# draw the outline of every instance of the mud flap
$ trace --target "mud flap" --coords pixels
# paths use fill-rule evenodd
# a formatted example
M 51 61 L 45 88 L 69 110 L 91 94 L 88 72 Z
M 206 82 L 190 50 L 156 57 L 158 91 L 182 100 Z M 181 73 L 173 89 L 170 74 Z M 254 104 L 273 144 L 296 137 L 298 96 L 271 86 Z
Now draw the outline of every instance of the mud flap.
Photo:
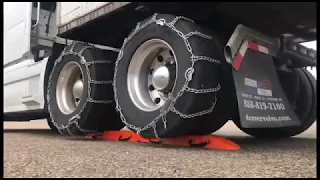
M 247 48 L 243 56 L 239 52 L 232 63 L 233 67 L 233 74 L 237 95 L 239 114 L 242 127 L 247 128 L 271 128 L 293 126 L 299 126 L 301 123 L 296 115 L 285 94 L 278 79 L 272 56 L 266 53 L 263 53 L 253 49 Z

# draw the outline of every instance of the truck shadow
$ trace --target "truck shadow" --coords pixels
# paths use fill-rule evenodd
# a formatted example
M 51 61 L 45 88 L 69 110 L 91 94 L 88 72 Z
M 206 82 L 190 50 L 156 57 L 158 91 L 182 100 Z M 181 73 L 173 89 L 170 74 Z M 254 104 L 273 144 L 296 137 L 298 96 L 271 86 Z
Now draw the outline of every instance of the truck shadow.
M 308 149 L 312 149 L 316 150 L 316 138 L 294 137 L 286 139 L 258 139 L 248 136 L 222 136 L 240 145 L 242 150 L 246 151 L 247 150 L 253 150 L 258 149 L 256 150 L 266 149 L 264 150 L 273 149 L 289 150 Z M 79 136 L 74 137 L 61 135 L 53 132 L 49 129 L 5 129 L 3 134 L 10 134 L 41 135 L 41 137 L 56 138 L 63 140 L 68 140 L 75 141 L 73 140 L 82 141 L 99 141 L 92 139 L 87 139 L 83 137 Z M 146 143 L 141 143 L 142 146 L 146 146 L 158 148 L 185 148 L 187 147 L 182 147 L 163 145 L 149 143 L 145 144 Z M 125 142 L 118 142 L 121 143 L 127 143 Z
M 31 134 L 35 134 L 50 135 L 55 135 L 57 134 L 53 132 L 49 129 L 4 129 L 3 132 L 6 133 L 17 133 L 21 134 L 19 133 Z
M 285 139 L 258 139 L 248 136 L 246 136 L 240 137 L 231 136 L 226 138 L 233 141 L 241 146 L 242 150 L 251 149 L 266 149 L 264 150 L 273 149 L 291 150 L 306 149 L 312 149 L 316 150 L 316 138 L 296 137 L 289 138 Z
M 221 136 L 236 143 L 241 146 L 241 150 L 238 152 L 255 152 L 270 151 L 274 152 L 276 150 L 285 151 L 299 151 L 303 150 L 303 151 L 307 150 L 311 152 L 316 152 L 316 139 L 312 138 L 296 137 L 285 139 L 272 140 L 270 139 L 258 139 L 248 136 Z M 176 148 L 180 148 L 184 149 L 186 148 L 199 150 L 199 148 L 193 148 L 188 147 L 163 145 L 148 143 L 147 144 L 143 143 L 143 146 L 158 148 L 165 148 L 169 149 Z M 209 151 L 213 149 L 200 148 L 202 150 Z
M 41 135 L 41 137 L 59 138 L 65 138 L 70 139 L 70 136 L 67 136 L 61 135 L 52 131 L 51 129 L 5 129 L 3 130 L 4 134 L 12 134 L 29 135 Z M 84 138 L 80 137 L 78 138 L 82 138 L 82 139 Z

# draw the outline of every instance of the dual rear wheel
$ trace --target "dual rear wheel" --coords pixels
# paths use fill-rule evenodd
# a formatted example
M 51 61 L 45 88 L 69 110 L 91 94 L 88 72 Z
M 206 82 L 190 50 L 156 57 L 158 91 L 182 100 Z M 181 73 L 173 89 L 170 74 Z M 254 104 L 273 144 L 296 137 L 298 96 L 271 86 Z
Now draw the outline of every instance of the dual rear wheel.
M 146 138 L 152 138 L 156 137 L 167 138 L 188 135 L 201 135 L 213 133 L 219 129 L 231 118 L 237 113 L 236 95 L 231 72 L 231 66 L 227 64 L 224 58 L 222 44 L 215 33 L 196 24 L 191 20 L 183 17 L 164 14 L 155 14 L 155 15 L 139 23 L 133 31 L 125 40 L 119 53 L 98 49 L 79 42 L 69 45 L 56 61 L 48 78 L 49 83 L 46 92 L 46 105 L 50 115 L 49 124 L 63 134 L 82 134 L 107 130 L 119 130 L 125 125 L 131 130 Z M 236 120 L 237 125 L 246 132 Z
M 157 14 L 139 23 L 135 29 L 125 41 L 116 63 L 115 69 L 114 88 L 115 98 L 120 115 L 128 128 L 146 138 L 158 137 L 163 138 L 174 137 L 193 134 L 209 134 L 221 128 L 228 120 L 230 114 L 226 112 L 229 101 L 230 110 L 235 109 L 236 104 L 231 100 L 232 96 L 224 96 L 222 92 L 222 88 L 230 88 L 221 81 L 222 78 L 229 79 L 228 74 L 223 72 L 222 67 L 226 66 L 221 46 L 214 33 L 196 24 L 192 21 L 186 18 L 163 14 Z
M 283 89 L 297 116 L 301 122 L 301 126 L 278 128 L 257 128 L 251 129 L 242 127 L 240 121 L 238 114 L 233 118 L 233 122 L 245 133 L 258 138 L 285 138 L 298 135 L 302 133 L 308 129 L 315 122 L 317 118 L 316 114 L 317 110 L 316 85 L 316 80 L 313 76 L 308 70 L 301 68 L 295 69 L 291 72 L 278 72 L 280 83 Z

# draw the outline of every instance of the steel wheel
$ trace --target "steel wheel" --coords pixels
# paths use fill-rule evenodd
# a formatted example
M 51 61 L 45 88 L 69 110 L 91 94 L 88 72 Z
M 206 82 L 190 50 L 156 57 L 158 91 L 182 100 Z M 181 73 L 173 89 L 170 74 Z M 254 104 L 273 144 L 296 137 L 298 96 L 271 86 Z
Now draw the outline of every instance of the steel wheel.
M 124 125 L 119 118 L 114 106 L 113 99 L 113 88 L 109 81 L 113 77 L 114 67 L 112 63 L 116 58 L 118 53 L 93 47 L 88 48 L 87 43 L 78 42 L 74 42 L 70 45 L 65 47 L 64 51 L 69 53 L 62 53 L 59 58 L 57 56 L 55 61 L 48 66 L 47 83 L 45 102 L 45 109 L 47 109 L 49 114 L 48 121 L 62 134 L 79 135 L 83 135 L 94 132 L 102 132 L 106 130 L 120 130 Z
M 82 71 L 80 67 L 76 62 L 72 61 L 66 64 L 61 71 L 59 75 L 57 84 L 56 89 L 56 93 L 57 103 L 60 110 L 65 114 L 71 114 L 75 110 L 79 103 L 81 99 L 83 92 L 83 81 L 82 79 L 83 75 Z
M 198 122 L 202 119 L 212 120 L 210 113 L 212 108 L 216 108 L 216 92 L 201 93 L 206 89 L 215 89 L 219 84 L 219 73 L 220 69 L 218 63 L 210 60 L 220 59 L 216 42 L 212 40 L 211 33 L 208 29 L 204 28 L 185 18 L 175 16 L 167 14 L 156 14 L 139 23 L 133 34 L 124 43 L 115 64 L 114 87 L 114 93 L 116 105 L 122 119 L 129 129 L 140 134 L 143 138 L 152 138 L 156 137 L 167 138 L 177 137 L 190 134 L 195 127 L 204 126 Z M 167 23 L 172 22 L 175 27 L 164 26 L 163 22 Z
M 153 39 L 145 42 L 139 47 L 132 57 L 131 61 L 129 65 L 127 77 L 127 85 L 129 94 L 132 101 L 136 107 L 143 111 L 148 111 L 148 112 L 156 110 L 164 106 L 169 99 L 168 95 L 172 91 L 174 87 L 177 74 L 177 65 L 174 53 L 170 45 L 164 41 L 159 39 Z

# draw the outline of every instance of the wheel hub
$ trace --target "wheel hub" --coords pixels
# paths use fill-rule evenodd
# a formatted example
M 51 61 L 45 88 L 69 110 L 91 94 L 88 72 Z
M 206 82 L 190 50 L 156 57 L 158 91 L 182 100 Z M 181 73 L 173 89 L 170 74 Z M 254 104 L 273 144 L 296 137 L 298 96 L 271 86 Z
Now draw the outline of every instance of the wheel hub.
M 168 86 L 170 82 L 170 74 L 169 69 L 165 66 L 161 66 L 157 68 L 152 75 L 152 83 L 154 87 L 158 90 L 163 90 L 168 87 Z
M 75 98 L 79 98 L 80 99 L 82 95 L 83 91 L 83 84 L 82 80 L 78 80 L 74 83 L 73 88 L 73 94 Z
M 168 93 L 172 91 L 174 87 L 176 76 L 177 69 L 176 65 L 176 61 L 173 50 L 169 44 L 162 40 L 158 39 L 151 39 L 142 44 L 136 51 L 132 57 L 131 61 L 129 65 L 127 77 L 127 85 L 129 94 L 132 101 L 136 107 L 144 111 L 153 111 L 160 108 L 167 102 L 168 98 Z

